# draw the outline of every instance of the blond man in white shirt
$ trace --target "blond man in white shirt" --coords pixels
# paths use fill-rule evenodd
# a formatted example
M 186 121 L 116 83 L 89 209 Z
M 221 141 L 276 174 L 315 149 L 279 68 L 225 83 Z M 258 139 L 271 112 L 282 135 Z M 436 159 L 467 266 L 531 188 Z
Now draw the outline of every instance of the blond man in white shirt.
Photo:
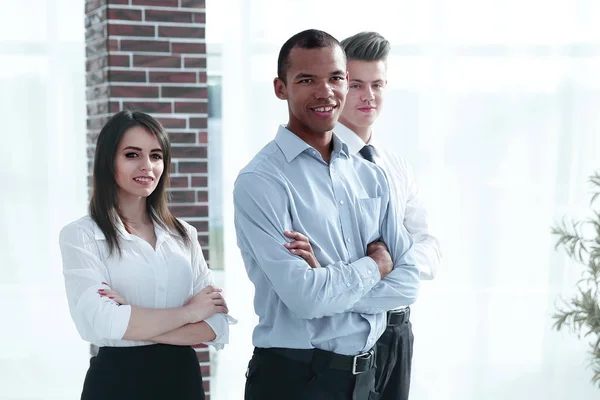
M 334 133 L 348 145 L 349 153 L 366 159 L 379 165 L 387 175 L 392 193 L 391 198 L 403 225 L 411 235 L 414 242 L 414 252 L 421 279 L 433 279 L 437 272 L 441 258 L 438 240 L 430 233 L 428 214 L 420 199 L 413 171 L 405 160 L 379 144 L 374 136 L 373 125 L 382 111 L 387 80 L 387 59 L 390 49 L 390 44 L 384 37 L 375 32 L 362 32 L 341 41 L 347 56 L 347 68 L 349 76 L 349 90 L 344 108 Z M 376 388 L 380 395 L 379 400 L 407 400 L 409 395 L 413 342 L 413 337 L 409 307 L 400 307 L 388 312 L 388 325 L 384 333 L 377 342 L 377 369 Z M 294 253 L 303 257 L 313 268 L 318 266 L 307 237 L 294 232 L 288 235 L 295 240 Z

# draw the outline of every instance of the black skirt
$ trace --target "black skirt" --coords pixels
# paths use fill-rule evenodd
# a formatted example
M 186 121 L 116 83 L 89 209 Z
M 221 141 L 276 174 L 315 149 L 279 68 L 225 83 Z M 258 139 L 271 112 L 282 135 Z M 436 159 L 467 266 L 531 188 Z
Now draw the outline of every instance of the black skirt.
M 148 346 L 128 347 L 101 347 L 97 356 L 92 357 L 90 361 L 90 367 L 86 375 L 81 400 L 201 400 L 205 399 L 201 373 L 195 350 L 190 346 L 177 346 L 157 344 Z

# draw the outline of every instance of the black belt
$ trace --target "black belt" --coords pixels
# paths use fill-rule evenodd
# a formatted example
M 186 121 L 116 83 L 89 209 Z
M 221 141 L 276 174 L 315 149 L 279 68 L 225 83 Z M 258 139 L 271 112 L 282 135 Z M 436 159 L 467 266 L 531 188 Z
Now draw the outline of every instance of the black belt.
M 255 348 L 255 353 L 266 352 L 274 353 L 292 360 L 309 364 L 317 357 L 330 357 L 328 367 L 334 369 L 351 372 L 355 375 L 368 371 L 375 366 L 375 353 L 373 348 L 369 351 L 355 356 L 343 355 L 318 349 L 300 349 L 278 348 Z
M 404 323 L 408 323 L 410 318 L 410 307 L 406 307 L 405 309 L 388 311 L 387 316 L 387 326 L 395 326 L 400 325 Z

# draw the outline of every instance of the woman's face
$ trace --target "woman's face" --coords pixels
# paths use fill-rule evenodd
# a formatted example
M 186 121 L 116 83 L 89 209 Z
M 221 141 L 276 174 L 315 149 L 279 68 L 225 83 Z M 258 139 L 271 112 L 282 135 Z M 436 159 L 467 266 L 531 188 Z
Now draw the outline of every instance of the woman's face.
M 150 196 L 156 188 L 164 170 L 163 152 L 156 136 L 144 128 L 139 126 L 128 129 L 119 144 L 115 157 L 115 179 L 119 189 L 119 196 L 146 197 Z

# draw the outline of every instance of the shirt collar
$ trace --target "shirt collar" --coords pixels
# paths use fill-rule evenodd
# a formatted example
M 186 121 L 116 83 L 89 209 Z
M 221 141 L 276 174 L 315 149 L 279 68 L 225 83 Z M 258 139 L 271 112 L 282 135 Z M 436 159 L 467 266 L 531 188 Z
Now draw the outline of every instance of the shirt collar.
M 172 235 L 171 231 L 162 227 L 157 223 L 153 222 L 155 234 L 157 239 L 156 244 L 156 248 L 161 243 L 165 241 L 171 235 Z M 119 235 L 124 239 L 130 241 L 134 239 L 132 235 L 126 230 L 122 221 L 119 217 L 117 223 L 115 227 Z M 106 240 L 104 233 L 102 231 L 97 224 L 94 224 L 94 238 L 97 240 Z
M 285 125 L 280 125 L 277 134 L 275 138 L 275 142 L 279 147 L 285 156 L 287 161 L 290 162 L 296 158 L 299 155 L 308 149 L 312 149 L 312 146 L 309 145 L 295 134 L 287 129 Z M 338 153 L 348 158 L 350 153 L 347 144 L 337 136 L 334 134 L 332 139 L 333 141 L 333 155 Z
M 334 132 L 342 141 L 346 143 L 349 150 L 350 154 L 354 155 L 358 154 L 361 149 L 365 146 L 365 142 L 353 131 L 342 123 L 338 122 L 335 127 Z M 375 151 L 375 154 L 379 156 L 379 152 L 378 148 L 379 144 L 374 138 L 373 133 L 368 144 L 372 145 Z

